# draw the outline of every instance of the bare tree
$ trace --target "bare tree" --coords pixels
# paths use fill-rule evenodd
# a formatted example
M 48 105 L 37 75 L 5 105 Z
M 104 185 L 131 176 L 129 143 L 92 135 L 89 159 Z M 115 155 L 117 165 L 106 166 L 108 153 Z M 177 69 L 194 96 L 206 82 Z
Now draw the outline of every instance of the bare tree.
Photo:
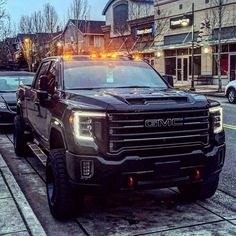
M 6 1 L 4 0 L 0 0 L 0 39 L 1 39 L 5 38 L 4 33 L 5 29 L 5 25 L 4 21 L 7 15 L 6 13 L 6 9 L 5 7 Z
M 6 15 L 6 7 L 5 9 L 6 0 L 0 0 L 0 20 L 4 18 Z
M 79 29 L 80 27 L 79 20 L 85 20 L 89 9 L 87 0 L 73 0 L 71 4 L 69 9 L 68 10 L 68 18 L 76 20 L 76 52 L 79 53 Z
M 228 0 L 212 0 L 211 3 L 211 7 L 212 7 L 210 11 L 206 13 L 206 18 L 210 23 L 209 36 L 209 40 L 212 40 L 217 39 L 218 43 L 218 46 L 217 55 L 214 55 L 213 58 L 215 61 L 217 66 L 218 80 L 218 89 L 221 93 L 222 89 L 222 69 L 221 60 L 222 32 L 222 26 L 227 23 L 229 19 L 229 15 L 227 14 L 225 4 Z
M 43 15 L 41 11 L 39 10 L 40 11 L 35 11 L 32 15 L 33 29 L 34 33 L 40 33 L 44 32 L 45 28 L 45 23 Z
M 22 15 L 20 19 L 19 26 L 19 31 L 22 33 L 26 34 L 26 33 L 30 34 L 33 33 L 33 21 L 31 16 L 23 15 Z
M 44 5 L 44 9 L 43 14 L 45 21 L 45 31 L 49 33 L 53 33 L 56 32 L 57 27 L 58 23 L 59 20 L 58 15 L 54 7 L 54 5 L 53 7 L 50 3 L 46 3 L 48 4 Z
M 11 18 L 9 15 L 5 17 L 4 20 L 0 21 L 0 39 L 2 39 L 2 40 L 7 38 L 11 36 L 13 34 L 12 25 Z
M 68 18 L 71 19 L 75 19 L 77 20 L 82 19 L 86 19 L 87 13 L 88 13 L 88 9 L 89 9 L 87 0 L 73 0 L 71 4 L 69 9 L 68 10 Z

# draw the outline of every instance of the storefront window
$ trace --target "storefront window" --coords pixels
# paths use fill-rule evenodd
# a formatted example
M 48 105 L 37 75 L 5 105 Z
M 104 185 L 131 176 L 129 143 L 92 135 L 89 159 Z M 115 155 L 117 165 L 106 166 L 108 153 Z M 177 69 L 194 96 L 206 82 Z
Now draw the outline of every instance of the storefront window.
M 194 48 L 194 54 L 201 54 L 201 47 L 196 47 L 198 48 Z M 190 48 L 189 53 L 192 54 L 192 49 L 191 50 Z
M 167 75 L 177 76 L 176 75 L 176 58 L 166 58 L 165 61 L 165 71 Z
M 230 44 L 229 47 L 229 51 L 232 52 L 236 52 L 236 44 Z
M 228 52 L 229 50 L 229 46 L 227 43 L 226 45 L 222 45 L 221 48 L 221 52 Z M 212 47 L 214 53 L 217 53 L 218 51 L 218 46 L 217 45 Z
M 222 55 L 221 56 L 221 74 L 223 75 L 227 75 L 228 73 L 228 54 L 224 54 Z M 218 75 L 217 57 L 217 54 L 215 54 L 213 58 L 213 75 Z
M 178 49 L 177 51 L 177 55 L 188 55 L 188 49 Z
M 176 56 L 176 50 L 165 50 L 165 56 Z
M 201 75 L 201 56 L 194 56 L 194 75 Z M 192 69 L 191 66 L 192 60 L 191 62 L 191 57 L 189 57 L 189 75 L 190 75 L 192 74 L 191 69 Z

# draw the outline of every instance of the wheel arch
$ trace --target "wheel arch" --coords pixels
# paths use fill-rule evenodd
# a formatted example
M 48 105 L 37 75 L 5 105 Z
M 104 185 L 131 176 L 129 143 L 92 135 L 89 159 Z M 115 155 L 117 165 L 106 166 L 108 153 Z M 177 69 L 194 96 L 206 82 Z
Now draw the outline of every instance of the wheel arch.
M 57 129 L 58 128 L 52 127 L 51 128 L 49 142 L 50 146 L 50 150 L 55 149 L 62 149 L 60 148 L 66 149 L 66 145 L 62 131 Z
M 227 87 L 226 96 L 230 95 L 229 94 L 229 92 L 232 88 L 233 89 L 236 91 L 236 87 L 232 86 L 231 85 L 228 89 Z

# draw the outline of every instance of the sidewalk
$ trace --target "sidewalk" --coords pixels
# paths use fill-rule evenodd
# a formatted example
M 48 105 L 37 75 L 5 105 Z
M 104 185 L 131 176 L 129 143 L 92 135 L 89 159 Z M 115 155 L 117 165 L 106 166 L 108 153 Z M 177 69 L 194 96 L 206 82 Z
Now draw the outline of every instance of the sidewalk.
M 45 232 L 25 197 L 16 181 L 15 181 L 14 177 L 0 154 L 0 235 L 11 235 L 24 236 L 29 235 L 36 236 L 46 236 Z
M 216 85 L 195 85 L 195 87 L 196 91 L 194 92 L 208 96 L 221 97 L 225 97 L 224 92 L 219 92 L 218 91 L 218 86 Z M 185 91 L 189 91 L 190 87 L 190 85 L 175 85 L 175 88 Z M 224 91 L 225 87 L 223 87 L 223 91 Z

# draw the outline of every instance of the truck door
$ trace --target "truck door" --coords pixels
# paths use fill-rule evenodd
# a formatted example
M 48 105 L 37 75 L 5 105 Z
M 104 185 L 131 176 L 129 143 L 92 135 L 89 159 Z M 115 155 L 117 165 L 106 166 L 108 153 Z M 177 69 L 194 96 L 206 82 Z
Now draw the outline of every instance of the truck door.
M 42 63 L 39 70 L 38 71 L 32 86 L 32 87 L 31 91 L 30 89 L 27 95 L 26 103 L 28 115 L 28 119 L 33 129 L 35 130 L 36 134 L 41 135 L 41 126 L 40 122 L 42 122 L 43 115 L 41 110 L 40 108 L 39 101 L 37 97 L 37 91 L 39 88 L 39 80 L 40 76 L 45 75 L 47 75 L 51 62 L 52 61 L 46 61 Z
M 59 67 L 59 63 L 56 61 L 52 61 L 46 75 L 47 75 L 48 79 L 48 91 L 49 100 L 56 102 L 54 98 L 53 100 L 53 94 L 54 96 L 57 92 L 60 85 L 59 80 L 59 72 L 60 74 Z M 40 123 L 41 127 L 40 128 L 41 134 L 47 141 L 49 138 L 49 131 L 52 115 L 52 110 L 54 110 L 54 106 L 53 106 L 49 108 L 45 108 L 41 106 L 40 107 L 41 115 L 42 115 L 41 120 L 42 120 Z

